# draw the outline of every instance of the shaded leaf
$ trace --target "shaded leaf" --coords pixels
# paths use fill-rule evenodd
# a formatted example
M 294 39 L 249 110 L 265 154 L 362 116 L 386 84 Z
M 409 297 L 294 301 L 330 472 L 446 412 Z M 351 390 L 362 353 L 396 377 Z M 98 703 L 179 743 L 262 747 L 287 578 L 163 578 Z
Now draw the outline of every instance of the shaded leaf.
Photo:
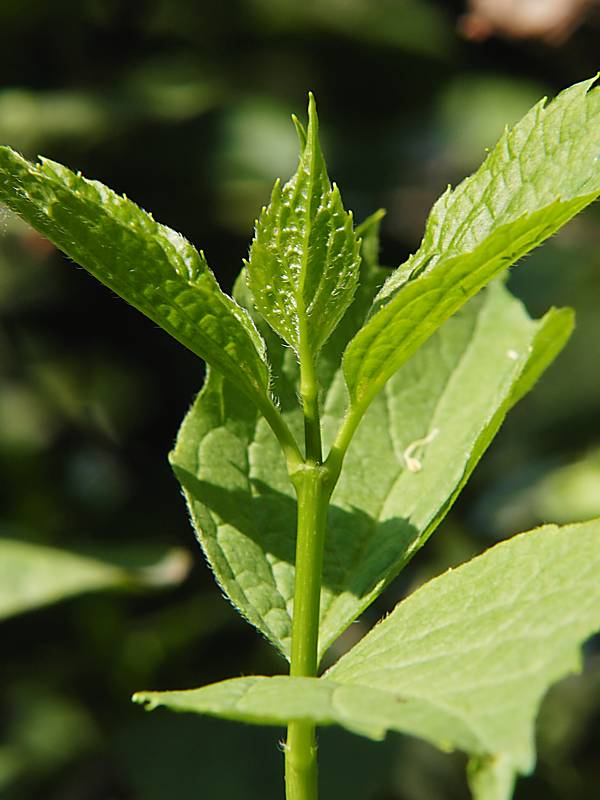
M 130 553 L 106 559 L 79 554 L 56 548 L 12 539 L 0 538 L 0 619 L 5 618 L 82 593 L 111 589 L 133 589 L 141 587 L 157 587 L 179 583 L 186 575 L 190 565 L 187 553 L 176 548 L 159 554 L 153 551 L 151 560 L 145 556 L 132 560 Z

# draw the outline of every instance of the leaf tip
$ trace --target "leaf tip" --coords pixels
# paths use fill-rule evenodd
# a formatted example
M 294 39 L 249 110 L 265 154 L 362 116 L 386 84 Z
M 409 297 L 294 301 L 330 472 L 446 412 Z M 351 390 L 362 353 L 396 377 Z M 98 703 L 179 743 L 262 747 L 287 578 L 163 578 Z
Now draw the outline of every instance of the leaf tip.
M 309 131 L 313 130 L 316 135 L 318 128 L 318 119 L 315 95 L 312 91 L 308 91 L 308 123 Z
M 150 697 L 149 693 L 145 692 L 137 692 L 132 695 L 131 700 L 133 703 L 144 706 L 145 710 L 153 710 L 157 707 L 158 703 Z
M 293 123 L 297 134 L 300 146 L 300 150 L 303 151 L 306 145 L 307 136 L 305 127 L 304 126 L 296 115 L 292 113 L 291 118 Z

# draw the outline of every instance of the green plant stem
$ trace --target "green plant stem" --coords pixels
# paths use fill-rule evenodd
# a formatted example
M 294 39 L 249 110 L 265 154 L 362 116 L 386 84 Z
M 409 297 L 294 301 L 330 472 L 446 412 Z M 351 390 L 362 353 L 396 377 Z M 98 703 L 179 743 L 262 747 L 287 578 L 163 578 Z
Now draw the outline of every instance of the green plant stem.
M 346 453 L 358 426 L 369 404 L 365 404 L 361 406 L 354 406 L 350 408 L 345 417 L 333 443 L 325 464 L 331 480 L 335 486 L 339 477 Z
M 320 465 L 308 463 L 293 476 L 298 498 L 298 517 L 296 559 L 296 568 L 290 675 L 294 677 L 313 677 L 317 675 L 318 650 L 319 611 L 323 554 L 330 491 L 324 468 Z M 294 722 L 289 724 L 286 748 L 286 790 L 287 800 L 317 800 L 317 765 L 315 727 L 312 723 Z
M 295 439 L 279 410 L 271 400 L 265 400 L 264 404 L 259 408 L 278 440 L 286 458 L 289 472 L 293 472 L 297 467 L 303 463 L 303 458 Z
M 306 460 L 291 475 L 296 491 L 298 505 L 294 600 L 290 675 L 294 677 L 316 677 L 318 665 L 318 637 L 323 555 L 329 501 L 332 489 L 327 470 L 322 466 L 322 450 L 317 385 L 312 354 L 301 350 L 301 391 L 304 411 Z M 309 722 L 296 721 L 289 724 L 285 751 L 286 783 L 286 800 L 317 800 L 318 794 L 317 752 L 315 726 Z
M 301 377 L 300 386 L 303 408 L 305 432 L 305 440 L 306 462 L 320 465 L 322 461 L 322 449 L 320 419 L 318 403 L 318 384 L 315 372 L 313 358 L 308 348 L 304 346 L 300 350 Z

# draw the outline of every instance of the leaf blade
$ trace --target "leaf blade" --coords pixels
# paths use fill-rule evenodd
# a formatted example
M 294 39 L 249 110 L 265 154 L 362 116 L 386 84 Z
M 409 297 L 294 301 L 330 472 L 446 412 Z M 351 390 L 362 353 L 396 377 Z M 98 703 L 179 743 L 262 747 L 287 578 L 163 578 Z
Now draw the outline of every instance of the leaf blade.
M 370 409 L 351 446 L 329 515 L 321 600 L 320 655 L 375 598 L 433 532 L 460 491 L 516 398 L 511 395 L 528 369 L 528 389 L 567 339 L 573 323 L 569 312 L 551 312 L 552 326 L 530 320 L 519 303 L 497 286 L 435 336 L 419 355 L 402 369 Z M 184 422 L 171 461 L 182 485 L 197 536 L 223 590 L 243 616 L 256 626 L 285 656 L 289 655 L 294 575 L 296 505 L 294 494 L 274 439 L 258 417 L 226 383 L 212 376 Z M 324 440 L 331 440 L 345 411 L 345 392 L 337 355 L 343 347 L 344 324 L 351 333 L 360 322 L 360 309 L 367 307 L 371 296 L 366 286 L 380 284 L 382 272 L 368 258 L 363 261 L 364 276 L 355 306 L 323 352 L 319 381 L 326 390 L 322 417 Z M 300 436 L 303 422 L 297 410 L 297 364 L 293 354 L 265 332 L 274 372 L 282 378 L 275 387 L 281 401 L 281 411 L 291 430 Z M 410 442 L 423 437 L 436 425 L 442 429 L 434 441 L 414 453 L 424 463 L 420 473 L 407 473 L 403 454 Z M 506 354 L 512 347 L 518 350 L 516 362 Z M 544 359 L 535 343 L 545 341 Z M 461 414 L 455 423 L 449 424 L 457 408 Z M 372 441 L 379 436 L 377 453 L 373 453 Z M 467 401 L 463 396 L 463 385 L 469 385 Z
M 249 284 L 258 311 L 275 331 L 298 352 L 305 347 L 314 356 L 336 328 L 353 298 L 356 289 L 360 262 L 359 242 L 353 231 L 352 214 L 345 211 L 338 188 L 330 183 L 318 135 L 318 121 L 314 96 L 309 96 L 309 122 L 306 132 L 294 117 L 294 122 L 300 141 L 301 153 L 297 172 L 283 187 L 276 181 L 269 206 L 263 209 L 256 225 L 255 235 L 246 264 Z
M 539 321 L 531 321 L 521 305 L 499 285 L 490 287 L 484 297 L 445 325 L 412 361 L 399 370 L 369 410 L 350 447 L 338 489 L 332 498 L 336 507 L 366 513 L 372 522 L 360 521 L 355 525 L 332 524 L 332 533 L 327 542 L 326 565 L 340 562 L 335 553 L 343 547 L 351 558 L 335 596 L 323 596 L 321 643 L 324 649 L 378 596 L 429 538 L 445 516 L 498 431 L 509 409 L 534 383 L 568 339 L 574 323 L 570 311 L 551 312 Z M 418 441 L 423 443 L 412 451 L 411 459 L 416 457 L 416 472 L 409 470 L 411 449 Z M 379 441 L 377 452 L 373 453 L 372 439 Z
M 381 738 L 387 729 L 419 736 L 444 749 L 460 748 L 473 755 L 470 780 L 478 798 L 509 798 L 515 771 L 530 772 L 534 763 L 533 728 L 539 703 L 550 684 L 578 668 L 581 644 L 600 627 L 600 519 L 561 528 L 548 526 L 516 536 L 495 546 L 469 562 L 428 582 L 405 600 L 321 678 L 255 677 L 234 679 L 195 690 L 179 692 L 140 692 L 133 698 L 151 708 L 161 705 L 177 710 L 214 715 L 257 724 L 282 725 L 298 719 L 320 725 L 338 724 L 365 737 Z
M 421 698 L 469 721 L 479 740 L 479 754 L 504 755 L 519 772 L 529 772 L 534 764 L 533 726 L 539 703 L 550 684 L 579 667 L 579 646 L 600 627 L 600 520 L 563 527 L 548 526 L 513 537 L 467 563 L 429 582 L 405 601 L 326 674 L 337 681 L 370 686 Z M 454 746 L 463 746 L 456 738 Z
M 371 690 L 358 689 L 315 678 L 290 678 L 286 676 L 253 676 L 245 678 L 235 678 L 192 690 L 157 692 L 136 692 L 132 701 L 145 705 L 149 711 L 162 706 L 178 711 L 205 714 L 253 724 L 285 726 L 291 721 L 300 721 L 318 717 L 320 725 L 340 724 L 355 733 L 377 740 L 384 738 L 386 729 L 378 717 L 385 716 L 390 701 L 389 694 Z
M 370 319 L 349 345 L 344 355 L 344 370 L 353 406 L 364 409 L 389 378 L 442 323 L 497 274 L 548 237 L 600 194 L 600 171 L 597 155 L 600 150 L 600 90 L 590 90 L 593 80 L 572 86 L 547 106 L 539 104 L 510 131 L 506 132 L 479 170 L 455 189 L 444 194 L 432 210 L 421 247 L 388 281 L 375 300 Z
M 225 374 L 260 406 L 264 407 L 268 400 L 269 371 L 264 352 L 264 345 L 247 312 L 221 291 L 203 255 L 178 233 L 154 221 L 152 217 L 126 198 L 118 195 L 99 182 L 87 180 L 57 163 L 42 159 L 39 164 L 32 164 L 7 147 L 0 147 L 0 199 L 58 247 L 102 282 L 167 331 L 184 345 Z

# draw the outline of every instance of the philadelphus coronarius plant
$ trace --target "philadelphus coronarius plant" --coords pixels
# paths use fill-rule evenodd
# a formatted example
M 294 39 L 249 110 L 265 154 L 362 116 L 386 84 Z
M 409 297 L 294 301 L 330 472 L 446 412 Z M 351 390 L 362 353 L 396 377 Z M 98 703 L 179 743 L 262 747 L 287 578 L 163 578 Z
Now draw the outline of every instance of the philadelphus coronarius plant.
M 317 800 L 316 726 L 334 724 L 376 740 L 395 730 L 469 755 L 468 782 L 477 800 L 508 800 L 517 777 L 534 769 L 534 720 L 548 686 L 577 667 L 581 643 L 600 627 L 600 520 L 562 527 L 549 526 L 516 536 L 420 587 L 324 674 L 318 670 L 323 654 L 424 545 L 447 512 L 512 406 L 529 390 L 566 343 L 574 324 L 571 309 L 553 309 L 535 321 L 497 278 L 600 195 L 600 92 L 590 80 L 569 88 L 548 104 L 544 99 L 500 139 L 476 173 L 442 195 L 431 210 L 420 249 L 392 273 L 378 265 L 379 211 L 356 226 L 327 170 L 319 142 L 316 104 L 310 95 L 307 128 L 294 118 L 301 151 L 297 171 L 283 186 L 278 181 L 256 224 L 255 236 L 231 298 L 221 291 L 202 252 L 124 197 L 45 158 L 33 165 L 7 147 L 0 148 L 0 199 L 69 256 L 208 363 L 207 378 L 180 430 L 170 461 L 184 491 L 197 538 L 219 584 L 237 610 L 289 661 L 289 675 L 242 677 L 187 691 L 140 692 L 133 698 L 139 703 L 289 729 L 284 747 L 287 800 Z

